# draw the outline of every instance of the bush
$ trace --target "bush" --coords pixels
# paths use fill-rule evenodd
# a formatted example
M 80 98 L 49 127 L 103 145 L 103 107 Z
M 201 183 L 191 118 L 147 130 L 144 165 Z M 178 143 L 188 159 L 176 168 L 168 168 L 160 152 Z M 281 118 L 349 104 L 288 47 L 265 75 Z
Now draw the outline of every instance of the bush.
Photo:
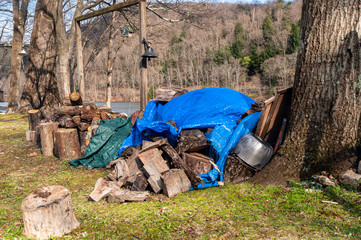
M 173 36 L 171 40 L 170 45 L 172 46 L 176 44 L 181 43 L 183 40 L 181 37 Z

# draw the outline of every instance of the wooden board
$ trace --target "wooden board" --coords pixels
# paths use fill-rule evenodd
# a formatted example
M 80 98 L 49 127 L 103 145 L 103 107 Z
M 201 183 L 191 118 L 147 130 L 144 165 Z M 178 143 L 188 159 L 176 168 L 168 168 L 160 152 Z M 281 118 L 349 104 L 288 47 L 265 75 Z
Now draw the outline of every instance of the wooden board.
M 291 106 L 292 87 L 280 90 L 276 93 L 276 97 L 273 103 L 264 128 L 261 134 L 261 138 L 267 141 L 270 145 L 274 146 L 277 140 L 278 135 L 281 128 L 282 124 L 284 118 L 288 119 L 288 114 L 290 110 Z
M 275 96 L 274 96 L 264 101 L 264 105 L 260 118 L 258 122 L 256 131 L 256 135 L 260 136 L 262 138 L 261 134 L 262 134 L 263 131 L 269 114 L 272 106 L 274 102 L 275 98 Z

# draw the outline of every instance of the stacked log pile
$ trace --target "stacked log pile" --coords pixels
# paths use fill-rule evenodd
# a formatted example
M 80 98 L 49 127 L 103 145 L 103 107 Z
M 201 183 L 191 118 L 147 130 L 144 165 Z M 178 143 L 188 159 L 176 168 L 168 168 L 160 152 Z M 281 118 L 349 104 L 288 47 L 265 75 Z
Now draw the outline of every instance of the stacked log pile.
M 213 129 L 186 129 L 181 131 L 175 148 L 172 147 L 165 138 L 153 137 L 151 142 L 144 140 L 142 146 L 135 147 L 129 147 L 124 150 L 119 158 L 109 163 L 107 167 L 112 170 L 106 179 L 100 178 L 97 182 L 93 191 L 88 198 L 93 201 L 99 201 L 105 197 L 110 202 L 139 201 L 144 201 L 149 195 L 147 191 L 158 193 L 163 193 L 168 197 L 172 197 L 187 190 L 191 187 L 197 187 L 203 180 L 197 175 L 205 174 L 214 168 L 218 170 L 216 165 L 208 155 L 210 147 L 204 133 Z M 226 177 L 230 182 L 235 181 L 239 182 L 250 177 L 253 173 L 238 161 L 235 157 L 231 157 L 231 166 L 226 166 Z
M 70 160 L 84 156 L 87 146 L 90 142 L 91 137 L 94 135 L 99 125 L 101 119 L 111 119 L 119 117 L 126 119 L 127 115 L 123 113 L 116 113 L 107 108 L 99 107 L 94 103 L 90 102 L 84 102 L 78 92 L 72 92 L 69 97 L 63 99 L 61 105 L 51 109 L 44 107 L 40 109 L 33 110 L 29 110 L 28 114 L 29 122 L 29 129 L 26 133 L 26 139 L 29 141 L 37 142 L 44 155 L 49 156 L 53 155 L 65 161 Z

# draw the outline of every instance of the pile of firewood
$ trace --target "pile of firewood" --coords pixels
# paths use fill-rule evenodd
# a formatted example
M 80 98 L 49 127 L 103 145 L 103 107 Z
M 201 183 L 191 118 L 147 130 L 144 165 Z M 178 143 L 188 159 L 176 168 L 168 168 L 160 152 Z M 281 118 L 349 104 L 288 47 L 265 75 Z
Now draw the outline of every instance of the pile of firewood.
M 162 193 L 169 197 L 172 197 L 184 191 L 188 191 L 191 186 L 196 187 L 203 180 L 197 175 L 207 173 L 213 168 L 219 171 L 216 165 L 208 155 L 210 147 L 204 134 L 204 132 L 213 130 L 186 129 L 181 131 L 177 141 L 177 145 L 174 149 L 168 142 L 166 138 L 152 137 L 153 142 L 143 141 L 142 146 L 135 147 L 129 147 L 124 150 L 119 158 L 111 162 L 106 168 L 113 169 L 106 179 L 100 178 L 97 182 L 93 191 L 89 196 L 91 200 L 96 201 L 106 198 L 110 202 L 115 202 L 120 203 L 126 201 L 144 201 L 149 195 L 148 190 L 157 193 Z M 229 156 L 230 167 L 226 165 L 225 178 L 231 182 L 239 182 L 252 176 L 253 172 L 240 163 L 242 162 L 234 156 Z
M 50 109 L 46 107 L 28 111 L 29 125 L 29 129 L 26 133 L 26 140 L 37 142 L 41 148 L 44 155 L 49 156 L 53 155 L 60 158 L 62 160 L 71 160 L 83 156 L 92 136 L 94 135 L 99 125 L 101 119 L 110 119 L 120 117 L 126 119 L 127 115 L 124 113 L 114 113 L 110 108 L 99 108 L 96 104 L 91 102 L 83 103 L 82 99 L 79 93 L 73 91 L 68 98 L 64 98 L 61 105 Z

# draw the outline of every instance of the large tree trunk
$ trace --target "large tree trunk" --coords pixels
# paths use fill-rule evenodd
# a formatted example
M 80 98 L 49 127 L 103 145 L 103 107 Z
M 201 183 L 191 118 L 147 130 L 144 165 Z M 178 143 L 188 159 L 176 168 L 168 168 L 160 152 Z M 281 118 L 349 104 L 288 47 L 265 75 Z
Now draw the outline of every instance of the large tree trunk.
M 25 28 L 25 24 L 27 17 L 27 12 L 29 0 L 23 0 L 20 7 L 20 0 L 13 0 L 13 31 L 12 50 L 11 55 L 10 78 L 10 88 L 8 102 L 8 107 L 6 113 L 12 113 L 16 112 L 18 108 L 19 94 L 19 86 L 20 80 L 21 64 L 22 56 L 18 55 L 18 54 L 22 49 Z
M 39 109 L 44 106 L 53 106 L 58 104 L 60 100 L 58 89 L 55 76 L 56 76 L 56 40 L 54 14 L 53 10 L 57 0 L 38 0 L 36 7 L 36 11 L 34 21 L 34 25 L 31 37 L 29 59 L 26 75 L 26 79 L 20 105 L 20 111 L 26 111 L 31 108 Z
M 359 0 L 344 1 L 332 0 L 327 1 L 305 0 L 303 4 L 302 17 L 301 45 L 297 63 L 290 117 L 290 124 L 284 145 L 279 154 L 266 168 L 256 175 L 253 181 L 259 183 L 284 184 L 286 180 L 299 180 L 310 176 L 322 170 L 327 170 L 337 175 L 351 166 L 356 160 L 356 150 L 359 133 L 358 129 L 360 117 L 361 105 L 360 91 L 361 85 L 360 56 L 361 13 Z
M 57 67 L 58 75 L 58 81 L 61 87 L 60 93 L 62 98 L 69 96 L 70 93 L 75 90 L 74 82 L 71 82 L 72 77 L 71 74 L 71 66 L 75 44 L 75 18 L 80 15 L 85 9 L 84 5 L 82 1 L 78 1 L 74 13 L 71 27 L 67 32 L 63 17 L 64 13 L 63 4 L 64 0 L 58 0 L 58 4 L 56 6 L 56 13 L 57 11 L 56 20 L 57 48 L 58 54 L 58 63 Z M 85 99 L 85 95 L 81 97 Z

